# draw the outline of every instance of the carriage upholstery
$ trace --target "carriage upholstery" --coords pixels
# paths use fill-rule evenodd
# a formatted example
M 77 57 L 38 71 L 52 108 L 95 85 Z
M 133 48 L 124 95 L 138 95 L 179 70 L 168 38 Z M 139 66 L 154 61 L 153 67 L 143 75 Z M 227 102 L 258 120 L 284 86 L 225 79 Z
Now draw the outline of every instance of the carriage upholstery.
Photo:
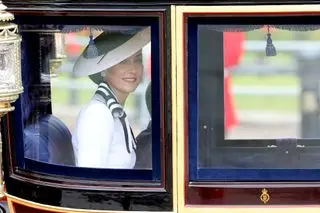
M 25 157 L 47 163 L 61 165 L 75 165 L 75 159 L 72 144 L 71 138 L 71 134 L 68 128 L 60 119 L 53 115 L 45 115 L 39 119 L 39 123 L 33 123 L 27 126 L 24 130 L 24 149 Z

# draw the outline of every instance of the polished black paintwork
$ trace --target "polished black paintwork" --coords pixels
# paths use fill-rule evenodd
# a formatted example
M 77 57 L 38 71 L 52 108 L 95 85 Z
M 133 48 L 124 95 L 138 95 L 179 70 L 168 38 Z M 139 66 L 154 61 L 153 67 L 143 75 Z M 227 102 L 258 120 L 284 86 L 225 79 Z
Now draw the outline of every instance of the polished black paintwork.
M 156 1 L 154 0 L 141 0 L 137 1 L 133 0 L 128 1 L 120 0 L 112 0 L 108 1 L 100 0 L 88 0 L 84 1 L 78 0 L 38 0 L 40 1 L 34 0 L 25 1 L 19 0 L 7 0 L 5 2 L 9 9 L 14 11 L 23 9 L 24 10 L 42 9 L 51 10 L 66 10 L 73 9 L 85 11 L 97 8 L 97 9 L 101 9 L 101 7 L 115 8 L 119 7 L 128 8 L 134 8 L 139 9 L 144 6 L 155 7 L 159 6 L 182 5 L 186 6 L 189 5 L 239 5 L 278 5 L 301 4 L 316 4 L 320 3 L 320 0 L 308 0 L 304 1 L 298 0 L 204 0 L 200 1 L 186 0 L 173 0 L 175 1 L 161 0 Z
M 13 0 L 9 0 L 5 1 L 6 6 L 15 7 L 19 7 L 24 6 L 22 7 L 32 8 L 35 6 L 42 6 L 54 8 L 69 7 L 84 5 L 91 6 L 101 6 L 105 5 L 120 6 L 137 6 L 135 7 L 141 6 L 152 5 L 150 6 L 159 5 L 247 5 L 270 4 L 314 4 L 319 3 L 319 0 L 314 0 L 312 1 L 308 0 L 304 1 L 294 0 L 237 0 L 239 1 L 233 0 L 173 0 L 175 1 L 161 0 L 156 1 L 154 0 L 141 0 L 137 1 L 133 0 L 126 1 L 122 0 L 111 0 L 107 1 L 103 0 L 88 0 L 84 1 L 78 0 L 32 0 L 21 1 Z
M 11 195 L 14 195 L 24 199 L 39 203 L 55 206 L 72 208 L 104 210 L 147 211 L 172 211 L 172 197 L 167 193 L 157 193 L 151 192 L 147 193 L 143 192 L 116 192 L 96 191 L 74 190 L 61 189 L 31 184 L 26 183 L 11 179 L 9 179 L 6 183 L 7 188 Z

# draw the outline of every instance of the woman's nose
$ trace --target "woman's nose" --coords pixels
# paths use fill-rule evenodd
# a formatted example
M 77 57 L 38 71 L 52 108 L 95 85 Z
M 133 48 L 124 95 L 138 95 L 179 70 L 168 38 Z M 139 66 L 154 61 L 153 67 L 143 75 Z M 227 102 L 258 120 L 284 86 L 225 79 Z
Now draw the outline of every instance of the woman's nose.
M 130 66 L 132 67 L 131 72 L 135 72 L 139 71 L 142 67 L 143 66 L 142 63 L 141 63 L 133 60 L 129 62 Z
M 130 59 L 127 59 L 125 62 L 126 65 L 129 66 L 135 66 L 135 64 L 136 64 L 134 60 Z
M 140 72 L 141 66 L 137 64 L 133 64 L 132 67 L 133 68 L 129 70 L 129 73 L 135 74 L 135 75 Z

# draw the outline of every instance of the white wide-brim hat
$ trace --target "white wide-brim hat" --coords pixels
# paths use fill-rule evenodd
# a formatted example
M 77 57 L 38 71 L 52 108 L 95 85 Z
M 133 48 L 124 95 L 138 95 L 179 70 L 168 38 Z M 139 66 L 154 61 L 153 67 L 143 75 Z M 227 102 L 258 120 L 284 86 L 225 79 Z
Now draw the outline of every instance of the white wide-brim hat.
M 140 50 L 150 42 L 151 38 L 150 31 L 150 27 L 146 27 L 138 30 L 134 33 L 118 32 L 103 32 L 92 41 L 90 43 L 76 61 L 73 68 L 73 74 L 75 77 L 88 76 L 101 72 L 118 64 L 129 57 L 133 55 Z M 90 55 L 90 45 L 94 45 L 95 54 Z

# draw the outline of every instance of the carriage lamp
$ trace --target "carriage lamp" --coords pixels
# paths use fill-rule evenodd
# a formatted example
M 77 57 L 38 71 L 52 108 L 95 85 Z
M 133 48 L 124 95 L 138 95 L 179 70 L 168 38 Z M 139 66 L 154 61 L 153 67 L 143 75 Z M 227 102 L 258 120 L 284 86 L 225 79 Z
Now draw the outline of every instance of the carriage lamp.
M 20 49 L 21 41 L 21 37 L 18 33 L 18 25 L 8 22 L 14 20 L 14 15 L 6 11 L 6 6 L 0 1 L 0 119 L 9 112 L 14 110 L 14 107 L 10 105 L 17 100 L 19 96 L 19 94 L 23 92 L 23 89 L 21 79 L 21 54 Z M 4 196 L 4 185 L 2 171 L 2 140 L 0 140 L 0 169 L 1 173 L 0 178 L 0 198 Z

